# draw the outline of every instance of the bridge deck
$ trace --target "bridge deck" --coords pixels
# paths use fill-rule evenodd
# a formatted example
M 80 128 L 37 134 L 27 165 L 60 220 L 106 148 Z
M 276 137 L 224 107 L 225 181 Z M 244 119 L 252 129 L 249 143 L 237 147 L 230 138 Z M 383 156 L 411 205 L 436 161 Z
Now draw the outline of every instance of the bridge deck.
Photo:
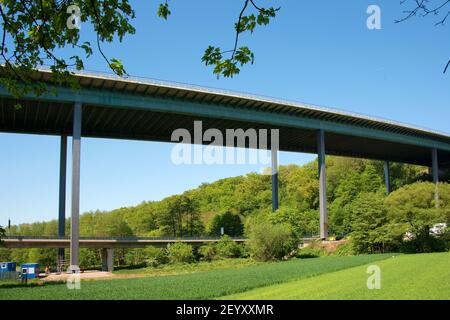
M 80 247 L 89 248 L 141 248 L 149 246 L 155 246 L 164 247 L 170 244 L 179 242 L 191 244 L 196 246 L 210 243 L 214 243 L 220 240 L 220 238 L 80 238 Z M 27 237 L 8 237 L 2 238 L 3 244 L 5 248 L 66 248 L 70 247 L 70 238 L 66 237 L 62 238 L 40 237 Z M 242 243 L 246 241 L 246 238 L 232 238 L 232 240 L 238 243 Z

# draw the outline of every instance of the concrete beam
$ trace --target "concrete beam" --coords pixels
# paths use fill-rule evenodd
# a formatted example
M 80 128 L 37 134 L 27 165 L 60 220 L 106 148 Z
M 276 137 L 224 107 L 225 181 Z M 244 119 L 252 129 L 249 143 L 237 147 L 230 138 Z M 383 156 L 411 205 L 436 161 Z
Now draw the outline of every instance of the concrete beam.
M 271 171 L 272 177 L 272 212 L 275 212 L 279 207 L 279 202 L 278 181 L 278 151 L 276 148 L 272 148 L 271 151 L 272 173 Z
M 325 134 L 324 130 L 320 130 L 317 135 L 318 145 L 318 157 L 319 179 L 319 191 L 320 213 L 320 238 L 325 240 L 328 236 L 328 218 L 327 205 L 326 182 L 326 163 L 325 140 Z
M 70 266 L 79 266 L 79 213 L 80 191 L 80 162 L 81 140 L 82 110 L 82 105 L 78 102 L 74 104 L 73 121 L 72 157 L 72 187 L 71 210 L 71 227 L 70 250 Z
M 111 272 L 114 270 L 114 249 L 110 248 L 104 248 L 101 250 L 102 264 L 102 271 Z
M 385 161 L 384 164 L 384 176 L 385 180 L 386 192 L 388 195 L 391 193 L 391 188 L 390 171 L 390 163 L 387 161 Z
M 65 235 L 66 203 L 66 178 L 67 156 L 67 136 L 63 135 L 60 140 L 60 160 L 59 183 L 59 201 L 58 224 L 58 237 L 64 237 Z M 64 248 L 58 248 L 58 266 L 65 258 L 65 253 Z

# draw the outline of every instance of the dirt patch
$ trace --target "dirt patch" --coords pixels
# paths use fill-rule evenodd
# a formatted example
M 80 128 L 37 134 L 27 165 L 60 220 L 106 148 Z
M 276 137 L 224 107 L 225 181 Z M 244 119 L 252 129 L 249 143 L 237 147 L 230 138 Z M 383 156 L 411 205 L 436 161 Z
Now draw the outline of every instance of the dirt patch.
M 348 240 L 340 240 L 338 241 L 322 241 L 321 245 L 328 253 L 332 253 L 340 246 L 348 242 L 346 241 Z
M 90 279 L 95 280 L 99 279 L 101 280 L 115 278 L 114 274 L 110 272 L 94 271 L 86 271 L 81 273 L 80 272 L 80 276 L 81 280 L 86 280 Z M 66 281 L 71 274 L 66 273 L 56 274 L 58 273 L 53 273 L 51 274 L 46 276 L 44 275 L 41 279 L 42 281 L 47 282 L 59 282 Z

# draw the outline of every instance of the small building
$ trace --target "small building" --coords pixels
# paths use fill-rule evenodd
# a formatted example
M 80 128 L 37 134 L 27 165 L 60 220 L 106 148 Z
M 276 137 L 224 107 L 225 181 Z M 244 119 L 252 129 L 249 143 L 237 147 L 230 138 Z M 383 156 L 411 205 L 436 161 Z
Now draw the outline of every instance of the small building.
M 26 279 L 31 279 L 38 278 L 40 272 L 39 268 L 39 264 L 35 263 L 29 263 L 25 264 L 22 264 L 21 267 L 22 277 L 25 277 L 25 273 L 26 275 Z
M 15 272 L 16 270 L 16 262 L 0 262 L 0 271 L 1 273 L 10 272 Z

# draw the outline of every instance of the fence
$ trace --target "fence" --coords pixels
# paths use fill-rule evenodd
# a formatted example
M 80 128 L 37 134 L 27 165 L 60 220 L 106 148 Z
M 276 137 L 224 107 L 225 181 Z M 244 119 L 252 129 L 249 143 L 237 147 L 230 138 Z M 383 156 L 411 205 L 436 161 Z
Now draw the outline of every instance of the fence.
M 9 281 L 20 280 L 20 273 L 16 271 L 9 271 L 7 272 L 0 272 L 0 281 Z

